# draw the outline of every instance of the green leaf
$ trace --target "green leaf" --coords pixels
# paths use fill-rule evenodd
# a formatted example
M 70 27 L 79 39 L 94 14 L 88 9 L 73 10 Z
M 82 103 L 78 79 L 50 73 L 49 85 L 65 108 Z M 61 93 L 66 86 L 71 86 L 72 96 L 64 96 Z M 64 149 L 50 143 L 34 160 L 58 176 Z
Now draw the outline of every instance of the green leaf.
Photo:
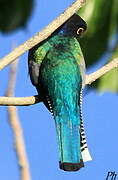
M 99 81 L 99 85 L 97 90 L 100 91 L 107 91 L 114 92 L 118 92 L 118 69 L 116 68 L 107 73 L 102 77 L 101 77 Z
M 29 16 L 30 16 L 33 5 L 33 0 L 10 0 L 12 1 L 8 0 L 1 0 L 0 3 L 0 31 L 2 31 L 4 33 L 13 32 L 11 31 L 18 29 L 16 28 L 24 27 L 27 21 Z
M 92 87 L 96 88 L 97 91 L 107 91 L 114 92 L 118 92 L 118 67 L 116 68 L 115 68 L 107 73 L 99 79 L 94 83 L 93 82 Z M 111 61 L 115 58 L 117 58 L 118 56 L 118 44 L 117 42 L 116 46 L 112 52 L 112 54 L 110 60 Z

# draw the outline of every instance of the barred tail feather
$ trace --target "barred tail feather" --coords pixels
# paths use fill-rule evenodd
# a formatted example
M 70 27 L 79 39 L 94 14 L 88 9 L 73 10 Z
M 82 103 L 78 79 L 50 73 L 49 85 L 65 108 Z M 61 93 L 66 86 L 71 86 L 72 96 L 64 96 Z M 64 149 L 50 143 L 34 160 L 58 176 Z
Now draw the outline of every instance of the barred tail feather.
M 86 162 L 87 161 L 91 161 L 92 159 L 90 154 L 88 148 L 85 148 L 84 151 L 81 152 L 83 161 Z
M 84 162 L 89 161 L 93 160 L 92 159 L 91 155 L 90 155 L 86 140 L 86 138 L 84 128 L 83 122 L 82 107 L 82 90 L 81 88 L 80 95 L 80 137 L 81 141 L 80 145 L 81 149 L 82 158 Z
M 84 162 L 92 160 L 91 156 L 88 149 L 86 139 L 85 133 L 83 125 L 83 122 L 81 118 L 80 130 L 81 144 L 80 142 L 81 150 L 82 158 Z

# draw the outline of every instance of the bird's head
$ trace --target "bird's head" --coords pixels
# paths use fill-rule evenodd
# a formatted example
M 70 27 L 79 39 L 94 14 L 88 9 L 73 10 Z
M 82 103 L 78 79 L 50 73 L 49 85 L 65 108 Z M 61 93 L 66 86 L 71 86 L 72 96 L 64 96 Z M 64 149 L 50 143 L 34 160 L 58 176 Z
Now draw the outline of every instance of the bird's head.
M 79 15 L 75 14 L 71 17 L 71 18 L 66 21 L 59 29 L 59 34 L 61 34 L 65 36 L 73 37 L 77 37 L 76 38 L 82 34 L 87 28 L 87 24 L 86 23 Z

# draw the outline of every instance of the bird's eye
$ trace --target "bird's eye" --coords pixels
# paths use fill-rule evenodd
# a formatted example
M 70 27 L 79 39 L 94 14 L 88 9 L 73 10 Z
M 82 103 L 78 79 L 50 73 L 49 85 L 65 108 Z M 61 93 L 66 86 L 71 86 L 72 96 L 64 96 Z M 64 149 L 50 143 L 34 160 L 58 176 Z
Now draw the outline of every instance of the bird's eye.
M 80 27 L 81 28 L 77 29 L 77 33 L 76 31 L 77 35 L 79 35 L 84 32 L 84 28 Z

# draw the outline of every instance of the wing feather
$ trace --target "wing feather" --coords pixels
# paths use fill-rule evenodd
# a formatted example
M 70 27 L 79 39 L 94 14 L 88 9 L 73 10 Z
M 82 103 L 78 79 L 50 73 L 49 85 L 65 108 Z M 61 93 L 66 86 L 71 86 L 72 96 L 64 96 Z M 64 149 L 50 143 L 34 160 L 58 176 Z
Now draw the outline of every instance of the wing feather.
M 39 85 L 39 79 L 40 67 L 42 62 L 45 57 L 45 56 L 49 50 L 51 46 L 50 45 L 48 42 L 44 42 L 35 46 L 31 49 L 29 50 L 28 59 L 28 65 L 30 77 L 32 84 L 35 86 Z

